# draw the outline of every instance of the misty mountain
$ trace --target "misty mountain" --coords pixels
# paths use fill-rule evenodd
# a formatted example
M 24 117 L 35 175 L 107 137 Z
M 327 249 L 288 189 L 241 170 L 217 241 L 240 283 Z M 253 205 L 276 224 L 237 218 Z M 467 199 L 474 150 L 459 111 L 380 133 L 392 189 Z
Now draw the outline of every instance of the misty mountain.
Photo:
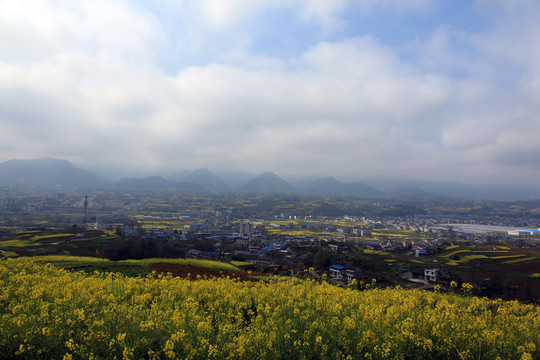
M 277 176 L 273 172 L 267 171 L 250 180 L 240 188 L 240 191 L 246 192 L 265 193 L 294 193 L 299 191 L 286 181 Z
M 301 181 L 294 183 L 301 191 L 309 194 L 323 196 L 346 196 L 366 198 L 380 197 L 384 195 L 374 188 L 365 184 L 359 182 L 344 184 L 332 177 L 327 177 L 323 178 L 318 178 Z
M 155 192 L 166 191 L 185 192 L 202 193 L 206 191 L 203 188 L 194 183 L 183 182 L 179 182 L 171 180 L 167 180 L 160 176 L 150 176 L 143 178 L 131 178 L 123 179 L 115 183 L 112 187 L 116 190 L 139 192 Z
M 172 180 L 176 181 L 181 182 L 192 173 L 192 172 L 188 170 L 184 170 L 182 171 L 178 171 L 170 174 L 166 176 L 166 179 Z
M 314 177 L 295 182 L 294 186 L 269 171 L 254 177 L 253 173 L 242 171 L 222 171 L 217 175 L 205 168 L 194 171 L 177 172 L 166 179 L 156 176 L 123 179 L 115 183 L 105 177 L 75 167 L 69 161 L 51 158 L 27 160 L 11 160 L 0 163 L 0 186 L 13 188 L 22 191 L 44 192 L 53 191 L 76 191 L 94 189 L 106 189 L 143 192 L 170 191 L 185 193 L 225 192 L 231 189 L 247 192 L 266 193 L 292 193 L 301 192 L 314 195 L 366 198 L 400 198 L 404 199 L 433 198 L 441 198 L 514 201 L 540 198 L 540 189 L 506 185 L 474 185 L 451 181 L 428 181 L 409 179 L 374 179 L 361 182 L 343 183 L 332 177 Z
M 247 182 L 253 178 L 258 175 L 255 173 L 246 171 L 238 170 L 219 170 L 221 171 L 210 172 L 222 181 L 225 185 L 228 190 L 235 190 L 240 188 Z M 186 180 L 195 171 L 185 170 L 177 171 L 173 173 L 168 174 L 165 178 L 171 180 L 182 182 Z
M 159 176 L 151 176 L 143 178 L 128 178 L 117 181 L 114 185 L 115 188 L 119 188 L 127 190 L 159 190 L 172 189 L 178 187 L 179 183 L 175 181 L 165 179 Z
M 374 188 L 370 186 L 360 182 L 351 183 L 343 184 L 343 195 L 356 197 L 367 198 L 380 197 L 384 195 L 381 192 Z
M 199 186 L 205 190 L 211 192 L 221 192 L 230 191 L 229 187 L 225 183 L 225 182 L 206 168 L 203 168 L 196 170 L 186 177 L 184 178 L 183 182 L 188 183 L 193 183 Z
M 393 198 L 412 199 L 430 197 L 440 197 L 444 195 L 439 194 L 434 194 L 430 192 L 414 187 L 399 187 L 387 193 Z
M 96 175 L 90 172 L 74 167 L 69 161 L 51 158 L 40 158 L 42 159 L 19 160 L 11 160 L 0 163 L 0 186 L 11 186 L 21 190 L 44 191 L 52 190 L 57 191 L 75 190 L 83 188 L 98 188 L 106 186 L 112 183 L 112 181 L 104 177 Z
M 236 170 L 222 170 L 213 172 L 221 179 L 225 182 L 230 189 L 239 189 L 250 180 L 257 176 L 257 174 L 252 172 Z
M 540 198 L 540 189 L 530 188 L 518 186 L 496 185 L 486 185 L 470 185 L 465 188 L 468 189 L 459 195 L 466 198 L 485 199 L 492 199 L 505 201 L 518 200 L 527 200 Z
M 506 201 L 515 200 L 524 200 L 538 198 L 540 197 L 540 189 L 508 185 L 472 184 L 466 184 L 454 181 L 431 181 L 408 179 L 380 179 L 376 180 L 370 180 L 365 182 L 387 193 L 393 197 L 404 197 L 409 198 L 430 196 L 431 197 L 447 197 L 461 199 L 496 200 Z
M 300 190 L 305 193 L 331 196 L 338 195 L 340 191 L 340 187 L 343 185 L 339 181 L 332 177 L 325 177 L 323 178 L 310 178 L 305 180 L 301 180 L 294 182 L 294 185 Z

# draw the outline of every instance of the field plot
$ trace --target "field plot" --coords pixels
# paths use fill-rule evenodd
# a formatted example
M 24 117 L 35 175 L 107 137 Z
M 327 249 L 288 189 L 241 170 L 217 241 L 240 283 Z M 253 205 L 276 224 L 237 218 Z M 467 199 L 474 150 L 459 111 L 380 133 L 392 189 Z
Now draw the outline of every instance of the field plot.
M 152 274 L 153 272 L 157 275 L 166 275 L 170 272 L 172 276 L 196 279 L 203 277 L 219 277 L 240 278 L 243 280 L 253 280 L 247 272 L 243 271 L 231 264 L 216 261 L 192 259 L 165 259 L 161 258 L 137 260 L 133 260 L 111 261 L 107 259 L 90 257 L 64 256 L 56 256 L 36 256 L 29 258 L 32 261 L 42 263 L 50 263 L 56 267 L 66 269 L 72 271 L 81 271 L 90 274 L 95 272 L 106 273 L 112 272 L 121 274 L 132 277 L 145 276 Z
M 510 265 L 516 263 L 534 261 L 540 259 L 540 250 L 533 248 L 512 248 L 503 246 L 495 247 L 478 247 L 463 249 L 465 248 L 458 249 L 454 246 L 446 249 L 448 251 L 440 255 L 441 259 L 446 260 L 448 264 L 454 266 L 458 264 L 465 264 L 477 260 L 484 260 L 483 263 L 490 263 L 500 265 Z
M 228 279 L 216 279 L 195 281 L 168 276 L 139 278 L 126 277 L 120 274 L 71 272 L 24 259 L 0 261 L 0 292 L 2 325 L 0 329 L 0 359 L 66 358 L 95 359 L 125 358 L 240 359 L 417 359 L 534 359 L 540 357 L 540 310 L 537 306 L 433 292 L 394 289 L 359 291 L 308 281 L 245 282 Z
M 492 296 L 491 291 L 498 288 L 501 292 L 498 296 L 526 298 L 531 300 L 540 298 L 540 280 L 533 276 L 540 268 L 540 248 L 534 247 L 523 248 L 502 246 L 477 246 L 450 250 L 439 256 L 440 262 L 446 266 L 454 273 L 467 281 L 475 284 L 475 288 L 481 295 Z M 504 284 L 504 291 L 502 286 L 499 284 Z
M 97 230 L 71 230 L 67 231 L 51 230 L 37 230 L 16 233 L 7 239 L 0 240 L 0 252 L 9 253 L 11 257 L 21 256 L 50 255 L 82 255 L 87 256 L 96 254 L 96 250 L 102 247 L 115 246 L 119 244 L 120 238 L 113 231 Z
M 166 220 L 152 219 L 143 219 L 139 220 L 142 224 L 142 229 L 182 229 L 191 225 L 195 224 L 200 223 L 200 220 L 170 219 Z

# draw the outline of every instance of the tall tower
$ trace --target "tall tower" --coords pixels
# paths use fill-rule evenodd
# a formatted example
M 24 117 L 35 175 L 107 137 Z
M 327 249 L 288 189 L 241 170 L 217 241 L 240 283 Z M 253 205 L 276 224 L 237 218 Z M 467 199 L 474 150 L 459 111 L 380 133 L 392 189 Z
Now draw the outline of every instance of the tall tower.
M 88 196 L 85 196 L 84 207 L 84 213 L 83 226 L 86 226 L 87 220 L 88 201 Z

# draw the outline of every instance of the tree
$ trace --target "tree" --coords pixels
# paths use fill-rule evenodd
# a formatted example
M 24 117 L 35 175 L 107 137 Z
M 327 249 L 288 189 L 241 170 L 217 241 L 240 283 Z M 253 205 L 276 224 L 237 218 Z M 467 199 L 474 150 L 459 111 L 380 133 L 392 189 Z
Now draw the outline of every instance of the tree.
M 314 255 L 313 262 L 314 262 L 314 266 L 319 269 L 327 267 L 331 265 L 334 259 L 334 255 L 333 251 L 327 248 L 325 248 L 321 247 Z

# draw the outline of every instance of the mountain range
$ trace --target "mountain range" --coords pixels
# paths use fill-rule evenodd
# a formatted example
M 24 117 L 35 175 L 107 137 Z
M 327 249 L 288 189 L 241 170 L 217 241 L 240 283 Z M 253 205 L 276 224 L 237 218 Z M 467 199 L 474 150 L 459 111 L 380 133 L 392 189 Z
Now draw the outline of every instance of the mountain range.
M 323 196 L 351 197 L 369 199 L 395 198 L 408 199 L 423 197 L 446 197 L 472 199 L 517 200 L 540 198 L 540 189 L 529 189 L 510 186 L 468 185 L 457 182 L 447 182 L 407 180 L 373 180 L 367 183 L 361 182 L 343 183 L 332 177 L 314 177 L 290 183 L 270 171 L 257 175 L 243 172 L 236 173 L 230 172 L 225 174 L 226 181 L 205 167 L 191 172 L 187 171 L 174 174 L 167 177 L 155 176 L 140 178 L 126 178 L 115 182 L 107 178 L 73 166 L 69 161 L 50 158 L 28 160 L 11 160 L 0 163 L 0 188 L 8 188 L 26 192 L 69 191 L 83 191 L 95 189 L 135 192 L 163 192 L 172 191 L 182 193 L 219 193 L 233 191 L 247 193 L 272 194 L 307 194 Z
M 267 171 L 250 180 L 242 186 L 239 190 L 243 192 L 260 193 L 295 193 L 299 191 L 297 189 L 286 181 L 277 176 L 273 172 Z
M 40 158 L 42 159 L 20 160 L 11 160 L 0 163 L 0 186 L 6 186 L 33 191 L 56 190 L 71 190 L 85 188 L 96 188 L 105 187 L 111 185 L 112 181 L 106 178 L 75 167 L 66 160 L 61 160 L 50 158 Z
M 385 195 L 373 187 L 359 182 L 350 183 L 344 184 L 332 177 L 326 177 L 322 178 L 317 178 L 309 180 L 297 181 L 295 184 L 302 192 L 312 194 L 324 196 L 347 196 L 363 198 L 371 198 L 384 197 Z

